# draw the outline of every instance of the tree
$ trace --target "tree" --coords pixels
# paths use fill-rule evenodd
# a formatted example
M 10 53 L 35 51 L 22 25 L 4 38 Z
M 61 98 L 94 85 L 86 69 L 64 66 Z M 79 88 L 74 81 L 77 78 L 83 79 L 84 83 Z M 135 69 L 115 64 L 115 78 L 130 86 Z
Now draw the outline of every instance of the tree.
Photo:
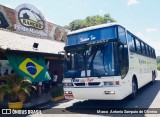
M 160 72 L 160 56 L 157 56 L 157 68 Z
M 104 16 L 98 16 L 100 15 L 93 16 L 89 16 L 82 20 L 80 19 L 74 20 L 67 26 L 63 26 L 66 28 L 72 31 L 80 29 L 91 26 L 93 26 L 106 23 L 109 21 L 109 22 L 113 22 L 117 21 L 115 20 L 112 18 L 111 18 L 109 14 L 104 14 Z
M 157 63 L 160 63 L 160 56 L 157 56 Z
M 82 20 L 78 19 L 79 20 L 75 20 L 70 23 L 69 26 L 66 26 L 64 27 L 70 30 L 77 30 L 83 28 L 84 28 L 85 24 L 86 23 Z
M 157 66 L 157 68 L 160 72 L 160 62 Z

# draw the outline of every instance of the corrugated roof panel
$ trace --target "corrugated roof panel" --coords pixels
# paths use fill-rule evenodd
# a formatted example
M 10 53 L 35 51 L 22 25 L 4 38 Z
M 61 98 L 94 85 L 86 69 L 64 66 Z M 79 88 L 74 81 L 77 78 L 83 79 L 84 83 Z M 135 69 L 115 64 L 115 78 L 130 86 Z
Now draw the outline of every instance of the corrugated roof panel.
M 4 50 L 8 49 L 13 50 L 18 50 L 27 51 L 36 52 L 49 53 L 58 54 L 59 51 L 63 51 L 65 43 L 56 41 L 52 41 L 47 39 L 41 39 L 33 37 L 27 36 L 22 35 L 7 31 L 1 29 L 0 32 L 0 48 Z M 33 44 L 35 43 L 39 43 L 39 45 L 37 50 L 33 49 Z

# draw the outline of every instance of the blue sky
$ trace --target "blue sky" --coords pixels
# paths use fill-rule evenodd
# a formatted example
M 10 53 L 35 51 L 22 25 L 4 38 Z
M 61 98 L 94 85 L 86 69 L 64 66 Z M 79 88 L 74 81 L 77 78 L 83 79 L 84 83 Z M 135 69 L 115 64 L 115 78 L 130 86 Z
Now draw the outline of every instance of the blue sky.
M 72 21 L 76 19 L 83 19 L 87 16 L 100 15 L 104 15 L 105 13 L 109 13 L 118 23 L 122 25 L 142 39 L 156 49 L 156 54 L 160 56 L 160 17 L 159 13 L 160 9 L 159 4 L 160 6 L 160 0 L 156 0 L 152 1 L 150 0 L 0 0 L 0 4 L 7 6 L 8 6 L 14 9 L 15 8 L 19 5 L 25 3 L 31 4 L 38 8 L 43 14 L 45 16 L 46 20 L 52 21 L 52 22 L 62 26 L 69 24 Z

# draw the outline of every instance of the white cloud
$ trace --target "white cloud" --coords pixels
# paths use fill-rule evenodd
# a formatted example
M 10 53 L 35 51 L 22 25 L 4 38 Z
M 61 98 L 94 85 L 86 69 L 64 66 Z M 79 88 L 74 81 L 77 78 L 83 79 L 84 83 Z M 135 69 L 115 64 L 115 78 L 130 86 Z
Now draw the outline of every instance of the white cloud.
M 138 32 L 137 31 L 136 36 L 140 38 L 144 38 L 144 36 L 141 32 Z
M 104 12 L 101 8 L 99 11 L 100 16 L 101 15 L 105 13 Z
M 146 31 L 147 32 L 149 33 L 154 32 L 158 32 L 158 29 L 154 28 L 147 28 Z
M 128 0 L 128 3 L 126 4 L 130 5 L 134 5 L 139 3 L 139 1 L 137 0 Z

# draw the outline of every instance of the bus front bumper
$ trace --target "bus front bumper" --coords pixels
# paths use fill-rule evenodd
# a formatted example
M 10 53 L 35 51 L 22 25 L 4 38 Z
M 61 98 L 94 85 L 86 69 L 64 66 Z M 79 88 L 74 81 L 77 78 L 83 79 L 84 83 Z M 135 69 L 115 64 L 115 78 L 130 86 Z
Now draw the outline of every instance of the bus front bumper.
M 122 88 L 120 87 L 101 87 L 97 88 L 64 88 L 64 94 L 66 99 L 86 99 L 101 100 L 120 100 L 126 97 L 126 95 L 124 93 Z

